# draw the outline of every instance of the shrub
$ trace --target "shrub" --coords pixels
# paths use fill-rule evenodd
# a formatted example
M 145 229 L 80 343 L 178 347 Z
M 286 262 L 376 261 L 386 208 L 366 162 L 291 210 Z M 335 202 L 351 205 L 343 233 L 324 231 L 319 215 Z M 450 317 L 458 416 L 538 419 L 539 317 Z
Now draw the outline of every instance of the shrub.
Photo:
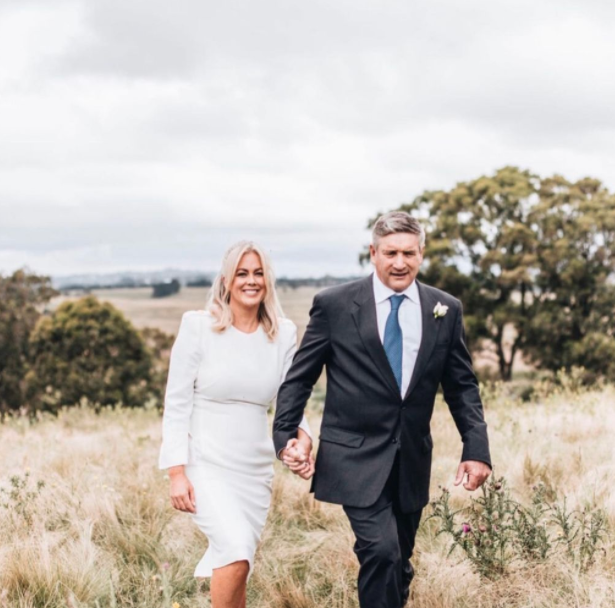
M 74 405 L 84 398 L 98 406 L 119 403 L 129 406 L 141 406 L 152 394 L 151 382 L 153 371 L 153 359 L 139 333 L 123 315 L 109 303 L 101 303 L 92 295 L 76 301 L 62 303 L 51 317 L 41 319 L 32 334 L 30 344 L 32 360 L 31 369 L 26 377 L 28 396 L 31 404 L 37 409 L 55 411 L 63 405 Z
M 569 510 L 565 502 L 549 502 L 547 489 L 544 484 L 535 485 L 531 505 L 527 507 L 511 498 L 505 479 L 492 477 L 483 485 L 481 496 L 471 499 L 468 506 L 455 510 L 450 506 L 450 492 L 444 487 L 439 497 L 431 503 L 432 513 L 429 518 L 439 521 L 437 535 L 446 533 L 453 538 L 449 554 L 457 547 L 461 548 L 479 575 L 492 579 L 506 574 L 513 563 L 527 565 L 545 560 L 562 549 L 573 565 L 581 571 L 586 571 L 593 563 L 605 536 L 607 519 L 603 510 L 586 507 L 581 510 Z

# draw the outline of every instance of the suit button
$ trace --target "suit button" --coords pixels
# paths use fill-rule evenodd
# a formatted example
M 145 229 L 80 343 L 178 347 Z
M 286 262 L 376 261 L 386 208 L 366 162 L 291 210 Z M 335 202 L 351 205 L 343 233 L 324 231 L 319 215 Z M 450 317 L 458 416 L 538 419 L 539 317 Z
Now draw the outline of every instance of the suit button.
M 401 411 L 405 411 L 407 409 L 404 405 L 402 408 L 401 406 Z
M 393 444 L 397 443 L 397 438 L 393 438 L 392 441 Z

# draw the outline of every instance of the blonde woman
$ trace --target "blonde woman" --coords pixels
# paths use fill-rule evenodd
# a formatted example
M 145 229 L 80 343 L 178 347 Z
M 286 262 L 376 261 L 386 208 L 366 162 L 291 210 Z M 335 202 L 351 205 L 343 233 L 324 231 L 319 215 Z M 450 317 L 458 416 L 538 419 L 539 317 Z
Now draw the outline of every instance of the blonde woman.
M 163 435 L 159 466 L 169 471 L 171 500 L 174 508 L 192 514 L 194 521 L 209 539 L 209 548 L 195 570 L 195 577 L 211 577 L 211 599 L 213 608 L 245 608 L 247 580 L 253 565 L 254 555 L 269 509 L 273 474 L 274 448 L 268 433 L 267 411 L 289 367 L 296 349 L 296 326 L 284 316 L 275 291 L 275 280 L 267 254 L 254 242 L 242 241 L 231 247 L 224 256 L 221 271 L 215 280 L 206 311 L 185 312 L 172 352 L 165 399 Z M 310 430 L 304 418 L 293 446 L 305 456 L 311 453 Z M 313 473 L 313 460 L 304 456 L 293 467 L 306 479 Z

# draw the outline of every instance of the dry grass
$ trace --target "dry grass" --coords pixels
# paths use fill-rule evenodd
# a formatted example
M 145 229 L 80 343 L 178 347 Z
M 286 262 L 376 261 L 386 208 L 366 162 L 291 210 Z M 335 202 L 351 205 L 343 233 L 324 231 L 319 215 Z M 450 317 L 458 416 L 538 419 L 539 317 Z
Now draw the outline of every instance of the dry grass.
M 27 483 L 34 495 L 0 499 L 0 536 L 0 607 L 40 608 L 119 607 L 170 608 L 175 601 L 183 608 L 208 606 L 206 582 L 198 585 L 191 574 L 205 547 L 205 541 L 188 517 L 172 510 L 167 499 L 167 482 L 156 468 L 161 423 L 155 411 L 104 411 L 98 416 L 87 410 L 75 409 L 33 425 L 24 420 L 12 420 L 0 429 L 1 486 L 11 488 L 10 476 L 31 473 Z M 534 483 L 541 481 L 567 499 L 571 507 L 595 503 L 605 508 L 615 531 L 615 471 L 613 467 L 615 415 L 612 405 L 615 392 L 610 388 L 582 395 L 559 394 L 539 403 L 519 404 L 501 395 L 487 395 L 487 414 L 498 475 L 505 475 L 517 498 L 527 499 Z M 318 503 L 307 493 L 307 483 L 278 468 L 275 481 L 273 503 L 249 587 L 250 608 L 356 608 L 356 565 L 349 528 L 340 507 Z M 418 608 L 504 607 L 508 608 L 553 607 L 605 608 L 615 606 L 615 542 L 610 536 L 597 562 L 586 574 L 574 570 L 567 561 L 552 560 L 536 567 L 516 566 L 508 576 L 494 582 L 481 581 L 458 552 L 447 558 L 448 542 L 443 536 L 436 537 L 433 522 L 427 523 L 418 534 L 413 605 Z M 435 441 L 433 494 L 439 484 L 451 486 L 460 453 L 460 440 L 444 404 L 438 404 L 432 429 Z M 463 490 L 453 490 L 453 499 L 458 505 L 467 499 Z M 39 495 L 35 489 L 38 480 L 46 482 Z M 312 413 L 312 427 L 318 427 L 318 414 Z

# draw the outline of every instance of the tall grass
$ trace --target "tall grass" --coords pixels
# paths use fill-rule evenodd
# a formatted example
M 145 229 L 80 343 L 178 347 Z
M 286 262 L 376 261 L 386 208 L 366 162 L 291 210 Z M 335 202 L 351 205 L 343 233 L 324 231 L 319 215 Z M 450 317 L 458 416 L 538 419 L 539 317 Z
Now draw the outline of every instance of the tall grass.
M 160 608 L 209 606 L 207 581 L 196 581 L 191 575 L 205 548 L 205 540 L 186 515 L 173 511 L 167 498 L 168 482 L 156 468 L 161 423 L 156 411 L 104 409 L 99 415 L 79 407 L 32 424 L 25 419 L 12 419 L 0 428 L 0 486 L 6 491 L 0 494 L 0 607 L 31 608 L 131 607 Z M 533 402 L 521 403 L 500 388 L 484 392 L 496 473 L 505 476 L 515 499 L 528 502 L 534 485 L 541 482 L 553 495 L 566 496 L 569 509 L 600 505 L 607 513 L 611 530 L 615 530 L 615 416 L 613 388 L 588 392 L 544 390 Z M 307 492 L 308 484 L 278 467 L 271 510 L 249 586 L 248 605 L 255 608 L 356 608 L 356 560 L 352 550 L 353 538 L 341 508 L 316 502 Z M 436 536 L 437 526 L 433 519 L 422 526 L 417 539 L 412 605 L 417 608 L 504 607 L 508 608 L 615 607 L 615 540 L 609 532 L 594 564 L 585 572 L 557 555 L 540 564 L 515 563 L 506 575 L 493 581 L 481 578 L 459 550 L 448 556 L 450 542 L 444 535 Z M 467 491 L 451 487 L 461 451 L 460 440 L 444 404 L 438 403 L 433 423 L 434 447 L 433 495 L 440 484 L 451 489 L 451 505 L 459 507 L 467 503 Z M 318 427 L 318 414 L 312 413 L 312 428 Z

